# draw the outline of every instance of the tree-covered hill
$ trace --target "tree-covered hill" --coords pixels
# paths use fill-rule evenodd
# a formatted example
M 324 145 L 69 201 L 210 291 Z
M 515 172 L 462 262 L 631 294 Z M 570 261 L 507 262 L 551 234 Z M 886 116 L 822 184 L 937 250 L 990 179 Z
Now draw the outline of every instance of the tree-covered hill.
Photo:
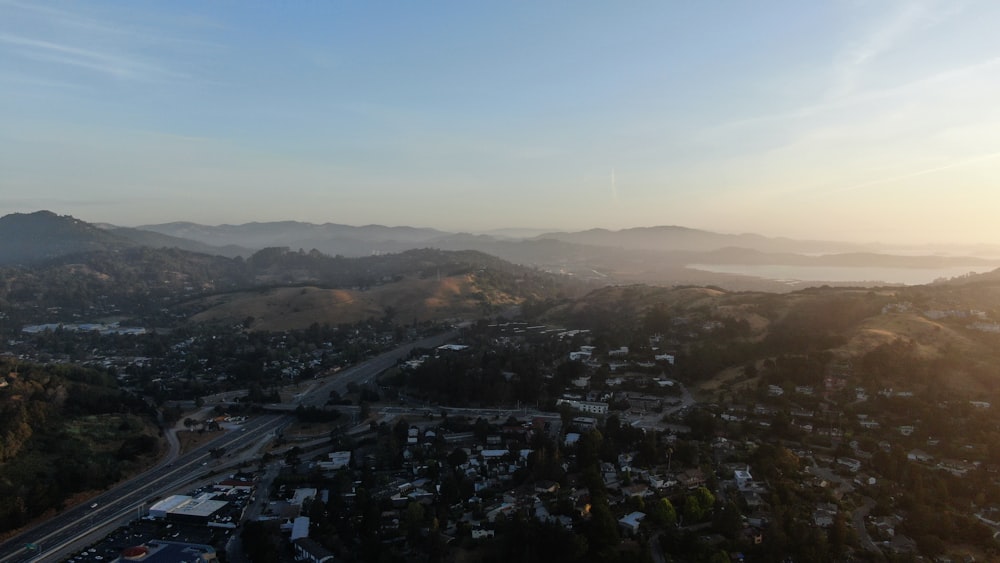
M 89 251 L 119 249 L 133 246 L 130 241 L 85 222 L 68 216 L 60 216 L 48 211 L 39 211 L 31 214 L 12 214 L 0 217 L 0 264 L 8 264 L 30 263 L 65 255 Z
M 490 306 L 508 306 L 529 299 L 544 299 L 578 294 L 582 285 L 566 277 L 520 266 L 474 251 L 452 252 L 426 249 L 360 258 L 331 257 L 318 253 L 276 248 L 262 250 L 245 260 L 164 248 L 131 247 L 118 250 L 89 252 L 58 257 L 36 265 L 0 268 L 0 311 L 20 323 L 64 322 L 73 317 L 89 319 L 111 316 L 131 318 L 160 327 L 198 313 L 199 298 L 265 288 L 313 286 L 324 289 L 344 289 L 366 291 L 389 284 L 409 288 L 412 299 L 439 298 L 436 288 L 426 281 L 460 277 L 475 278 L 475 298 Z M 379 295 L 371 294 L 379 314 L 387 307 L 399 308 L 390 300 L 382 304 Z M 305 326 L 327 319 L 305 319 Z
M 120 390 L 114 378 L 106 373 L 73 366 L 42 366 L 0 359 L 0 534 L 17 528 L 48 511 L 61 508 L 73 496 L 82 492 L 102 489 L 153 462 L 160 450 L 160 441 L 152 412 L 145 402 Z

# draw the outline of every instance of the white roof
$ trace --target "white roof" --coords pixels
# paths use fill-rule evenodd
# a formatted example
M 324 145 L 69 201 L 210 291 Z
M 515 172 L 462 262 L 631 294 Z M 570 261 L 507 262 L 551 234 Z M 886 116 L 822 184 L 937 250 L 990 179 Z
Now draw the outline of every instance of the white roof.
M 198 516 L 207 518 L 228 504 L 228 501 L 223 501 L 211 500 L 199 498 L 200 499 L 191 499 L 177 506 L 169 511 L 170 514 L 183 515 Z
M 636 526 L 645 518 L 646 514 L 642 512 L 637 511 L 629 514 L 621 518 L 620 522 L 628 524 L 632 526 Z
M 184 495 L 173 495 L 157 502 L 150 507 L 149 512 L 161 512 L 165 513 L 174 509 L 182 504 L 192 500 L 192 497 Z
M 308 517 L 300 516 L 295 519 L 293 523 L 290 539 L 293 541 L 297 539 L 309 537 L 310 518 Z
M 296 489 L 291 500 L 291 504 L 296 505 L 301 505 L 306 499 L 311 498 L 315 498 L 318 492 L 316 488 L 299 488 L 301 489 Z

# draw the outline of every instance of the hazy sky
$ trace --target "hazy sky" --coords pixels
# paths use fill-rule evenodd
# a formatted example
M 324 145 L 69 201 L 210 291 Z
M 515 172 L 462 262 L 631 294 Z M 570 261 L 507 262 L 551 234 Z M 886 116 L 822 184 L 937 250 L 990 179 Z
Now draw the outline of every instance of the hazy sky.
M 1000 1 L 688 2 L 486 2 L 344 1 L 48 2 L 0 0 L 0 214 L 47 209 L 83 219 L 129 225 L 184 220 L 213 224 L 279 220 L 425 226 L 451 230 L 486 230 L 499 227 L 610 228 L 672 224 L 729 232 L 866 241 L 1000 241 Z

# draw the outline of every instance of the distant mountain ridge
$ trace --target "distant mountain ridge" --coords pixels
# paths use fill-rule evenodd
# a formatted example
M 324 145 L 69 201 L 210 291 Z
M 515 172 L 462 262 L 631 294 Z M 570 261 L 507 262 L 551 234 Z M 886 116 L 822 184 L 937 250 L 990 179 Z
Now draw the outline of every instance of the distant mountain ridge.
M 211 227 L 189 223 L 151 225 L 144 228 L 179 237 L 191 237 L 211 245 L 236 244 L 257 248 L 263 245 L 318 251 L 329 255 L 356 256 L 401 252 L 415 248 L 434 248 L 453 251 L 472 250 L 486 253 L 514 263 L 529 265 L 548 271 L 567 273 L 594 281 L 609 283 L 647 283 L 718 284 L 735 288 L 784 290 L 783 286 L 747 284 L 754 277 L 698 272 L 687 266 L 701 264 L 817 266 L 832 267 L 941 268 L 953 266 L 997 267 L 1000 261 L 969 257 L 922 255 L 893 255 L 877 252 L 880 246 L 820 240 L 801 240 L 752 234 L 725 234 L 679 226 L 640 227 L 615 231 L 599 228 L 576 232 L 549 232 L 537 234 L 539 230 L 496 230 L 491 234 L 449 233 L 434 229 L 372 225 L 357 227 L 330 223 L 319 225 L 291 221 L 272 223 L 252 223 Z
M 375 225 L 355 226 L 332 223 L 318 224 L 288 221 L 209 226 L 184 221 L 133 228 L 92 225 L 69 216 L 42 211 L 29 214 L 12 214 L 0 219 L 0 265 L 33 263 L 81 252 L 130 248 L 173 248 L 216 256 L 248 258 L 263 249 L 276 248 L 350 258 L 402 253 L 417 249 L 482 252 L 509 262 L 600 283 L 632 283 L 716 285 L 743 290 L 788 291 L 787 283 L 753 276 L 710 272 L 711 268 L 697 269 L 697 265 L 769 265 L 852 268 L 870 267 L 897 268 L 997 267 L 1000 260 L 958 256 L 920 255 L 894 255 L 875 252 L 880 247 L 830 241 L 775 238 L 754 234 L 725 234 L 677 226 L 642 227 L 615 231 L 600 228 L 577 232 L 550 232 L 541 235 L 518 238 L 509 235 L 517 230 L 499 231 L 508 236 L 447 232 L 429 228 Z
M 254 253 L 251 249 L 236 245 L 214 246 L 192 239 L 167 235 L 151 231 L 134 228 L 107 226 L 106 229 L 113 234 L 120 236 L 139 246 L 155 248 L 176 248 L 192 252 L 217 255 L 228 257 L 245 256 Z
M 331 223 L 315 224 L 292 221 L 210 226 L 181 222 L 141 226 L 136 228 L 181 238 L 191 239 L 214 246 L 234 245 L 256 249 L 273 246 L 319 250 L 326 253 L 350 255 L 354 253 L 367 254 L 373 251 L 395 251 L 411 248 L 416 244 L 453 247 L 456 240 L 462 239 L 469 249 L 484 250 L 474 245 L 492 245 L 533 240 L 553 240 L 579 245 L 622 248 L 636 250 L 706 252 L 728 247 L 743 247 L 761 252 L 816 253 L 860 252 L 870 249 L 863 245 L 840 242 L 767 237 L 755 234 L 725 234 L 678 226 L 640 227 L 620 230 L 594 229 L 576 232 L 546 232 L 538 235 L 539 229 L 500 229 L 488 234 L 450 233 L 434 229 L 402 226 L 390 227 L 379 225 L 353 226 Z
M 10 264 L 36 262 L 69 254 L 92 251 L 120 249 L 132 246 L 131 242 L 125 238 L 69 216 L 61 216 L 49 211 L 38 211 L 26 214 L 16 213 L 0 217 L 0 264 Z
M 254 222 L 237 225 L 206 226 L 188 222 L 180 222 L 141 226 L 136 228 L 166 235 L 194 240 L 214 246 L 232 245 L 255 249 L 279 246 L 285 246 L 295 249 L 302 248 L 306 250 L 316 249 L 325 252 L 331 241 L 341 242 L 348 249 L 366 243 L 399 243 L 411 245 L 447 236 L 451 234 L 433 229 L 410 227 L 389 227 L 381 225 L 352 226 L 332 223 L 316 224 L 293 221 L 275 222 Z M 366 255 L 372 252 L 359 252 Z

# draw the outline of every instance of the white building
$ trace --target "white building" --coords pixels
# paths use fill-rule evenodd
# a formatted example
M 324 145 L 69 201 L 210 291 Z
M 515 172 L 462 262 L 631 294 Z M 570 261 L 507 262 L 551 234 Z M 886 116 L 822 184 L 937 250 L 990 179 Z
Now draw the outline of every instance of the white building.
M 564 399 L 557 400 L 557 405 L 562 404 L 567 404 L 574 409 L 591 414 L 607 414 L 608 410 L 608 404 L 603 402 L 594 402 L 578 400 Z
M 638 511 L 629 514 L 623 517 L 618 521 L 621 528 L 627 533 L 631 535 L 634 535 L 638 533 L 640 527 L 641 521 L 645 518 L 646 514 Z
M 733 471 L 738 490 L 747 490 L 751 488 L 753 483 L 753 479 L 750 470 L 748 465 L 745 469 Z

